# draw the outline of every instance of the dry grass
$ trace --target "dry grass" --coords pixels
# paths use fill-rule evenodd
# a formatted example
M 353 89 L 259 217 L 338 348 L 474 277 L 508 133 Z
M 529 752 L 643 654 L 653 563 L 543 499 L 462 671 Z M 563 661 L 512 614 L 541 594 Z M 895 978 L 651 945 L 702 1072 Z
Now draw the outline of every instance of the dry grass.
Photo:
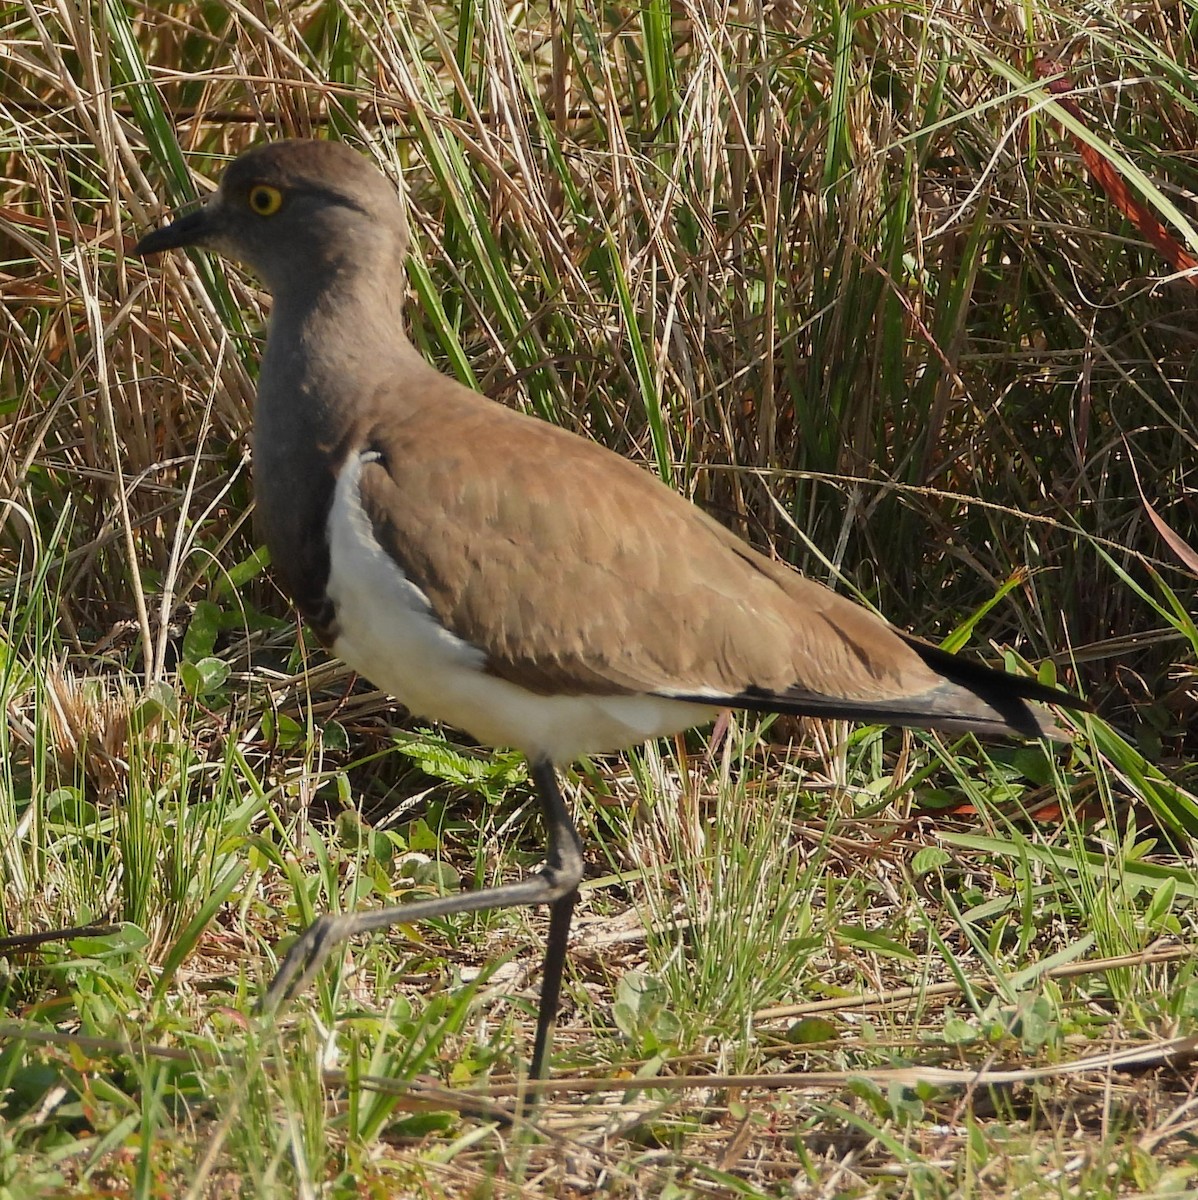
M 1184 9 L 1147 4 L 1126 17 L 1054 7 L 664 6 L 622 9 L 357 4 L 88 6 L 26 2 L 5 12 L 0 270 L 6 329 L 0 348 L 0 658 L 0 919 L 12 935 L 98 920 L 119 932 L 6 952 L 0 1188 L 21 1195 L 1066 1195 L 1181 1194 L 1195 1176 L 1193 1078 L 1174 1061 L 962 1085 L 901 1083 L 888 1070 L 1065 1068 L 1073 1059 L 1192 1036 L 1198 1003 L 1192 972 L 1195 667 L 1192 582 L 1172 564 L 1135 487 L 1184 536 L 1193 526 L 1195 296 L 1092 185 L 1031 70 L 1045 49 L 1069 64 L 1096 141 L 1125 155 L 1185 217 L 1198 184 L 1191 34 Z M 824 1072 L 820 1088 L 721 1085 L 553 1098 L 542 1111 L 548 1138 L 417 1105 L 425 1077 L 499 1104 L 525 1049 L 541 916 L 476 917 L 356 950 L 277 1039 L 249 1017 L 272 942 L 321 908 L 442 885 L 430 857 L 475 884 L 535 863 L 519 764 L 392 727 L 387 701 L 314 657 L 254 551 L 247 428 L 266 301 L 251 279 L 176 255 L 153 270 L 126 256 L 134 240 L 247 143 L 278 135 L 344 137 L 405 178 L 415 221 L 410 332 L 428 355 L 468 383 L 638 458 L 759 544 L 874 603 L 897 624 L 1042 661 L 1098 699 L 1103 715 L 1062 758 L 836 728 L 749 730 L 588 768 L 573 785 L 596 846 L 561 1038 L 564 1075 Z M 1054 824 L 1019 817 L 1049 802 L 1063 813 Z

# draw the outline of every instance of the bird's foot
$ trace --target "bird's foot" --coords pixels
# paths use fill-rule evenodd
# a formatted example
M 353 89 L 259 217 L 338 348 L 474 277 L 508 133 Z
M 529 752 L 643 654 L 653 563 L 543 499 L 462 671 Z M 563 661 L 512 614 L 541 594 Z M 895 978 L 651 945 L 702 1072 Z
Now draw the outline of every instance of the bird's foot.
M 320 968 L 334 949 L 351 934 L 354 924 L 352 916 L 325 914 L 318 917 L 294 942 L 257 1008 L 260 1015 L 272 1015 L 284 1008 L 307 988 Z

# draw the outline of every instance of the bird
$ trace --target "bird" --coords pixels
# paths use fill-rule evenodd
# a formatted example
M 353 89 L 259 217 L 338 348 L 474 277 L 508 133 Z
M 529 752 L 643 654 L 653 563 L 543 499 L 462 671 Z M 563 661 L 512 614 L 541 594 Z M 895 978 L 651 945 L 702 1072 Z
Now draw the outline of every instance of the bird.
M 546 1074 L 573 909 L 584 872 L 583 846 L 559 786 L 558 771 L 582 756 L 615 751 L 704 724 L 726 708 L 1026 739 L 1062 736 L 1045 704 L 1086 711 L 1090 705 L 1072 694 L 949 652 L 891 626 L 866 608 L 766 556 L 640 466 L 587 438 L 500 404 L 438 371 L 409 341 L 403 323 L 410 230 L 400 188 L 362 152 L 332 140 L 282 139 L 254 145 L 232 160 L 206 202 L 143 236 L 134 249 L 141 257 L 194 246 L 247 266 L 273 295 L 252 422 L 255 525 L 280 585 L 329 651 L 419 716 L 443 722 L 488 745 L 524 753 L 544 824 L 547 854 L 540 870 L 512 882 L 369 910 L 319 916 L 293 943 L 261 1001 L 265 1012 L 277 1011 L 306 987 L 333 950 L 355 935 L 449 914 L 525 905 L 550 906 L 530 1078 Z

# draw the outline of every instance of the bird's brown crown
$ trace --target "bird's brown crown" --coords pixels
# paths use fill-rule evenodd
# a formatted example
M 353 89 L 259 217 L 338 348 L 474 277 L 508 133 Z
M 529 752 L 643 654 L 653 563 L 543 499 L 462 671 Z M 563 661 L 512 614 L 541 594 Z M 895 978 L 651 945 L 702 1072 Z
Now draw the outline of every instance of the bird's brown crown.
M 364 156 L 343 143 L 325 141 L 292 139 L 263 144 L 247 150 L 228 167 L 221 181 L 221 190 L 228 197 L 243 196 L 256 185 L 265 185 L 287 192 L 300 190 L 321 192 L 358 208 L 380 204 L 389 207 L 396 203 L 396 187 Z

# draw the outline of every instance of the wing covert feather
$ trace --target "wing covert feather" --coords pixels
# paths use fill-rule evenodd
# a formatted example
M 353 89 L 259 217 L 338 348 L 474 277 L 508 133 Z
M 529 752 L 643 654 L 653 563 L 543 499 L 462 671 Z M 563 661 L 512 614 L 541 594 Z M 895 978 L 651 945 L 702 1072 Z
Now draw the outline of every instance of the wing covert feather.
M 425 593 L 440 623 L 485 653 L 490 672 L 541 693 L 677 693 L 730 698 L 749 690 L 782 693 L 796 684 L 810 692 L 849 699 L 916 694 L 941 682 L 885 623 L 829 590 L 767 559 L 637 466 L 593 443 L 488 402 L 461 403 L 455 392 L 403 420 L 380 425 L 367 440 L 381 458 L 363 465 L 361 498 L 381 542 Z

